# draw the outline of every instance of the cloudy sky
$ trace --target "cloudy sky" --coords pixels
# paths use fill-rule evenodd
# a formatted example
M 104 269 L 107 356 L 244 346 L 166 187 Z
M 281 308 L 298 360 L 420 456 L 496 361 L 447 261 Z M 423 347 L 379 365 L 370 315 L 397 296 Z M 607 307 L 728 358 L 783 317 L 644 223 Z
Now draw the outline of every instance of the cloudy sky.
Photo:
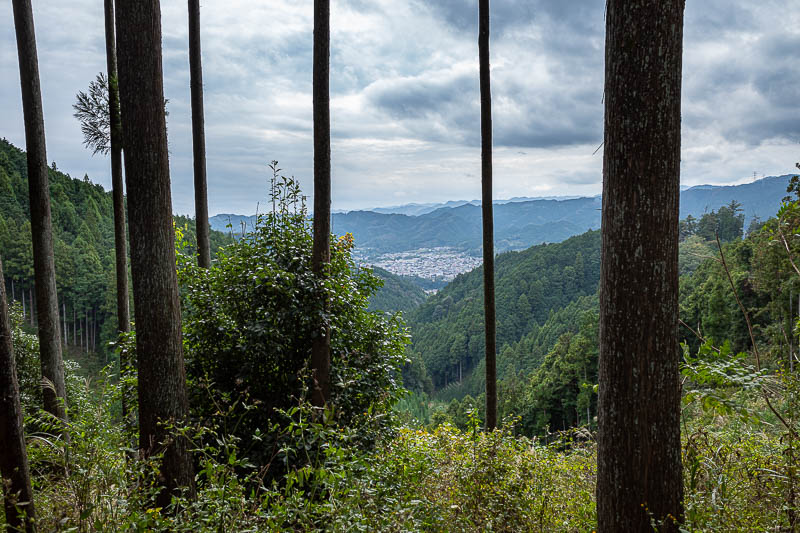
M 479 100 L 477 57 L 477 0 L 332 0 L 331 111 L 334 210 L 480 197 Z M 604 25 L 603 0 L 493 0 L 491 53 L 495 151 L 495 197 L 598 194 L 601 188 L 602 142 Z M 297 176 L 309 197 L 312 192 L 312 123 L 311 88 L 313 2 L 309 0 L 206 0 L 201 7 L 210 213 L 253 213 L 266 194 L 267 162 L 277 158 L 285 174 Z M 684 57 L 682 184 L 746 182 L 757 176 L 789 173 L 800 158 L 800 12 L 791 0 L 687 0 Z M 76 178 L 85 174 L 110 189 L 108 159 L 83 149 L 79 125 L 72 115 L 74 98 L 105 67 L 102 0 L 33 0 L 49 159 Z M 186 1 L 162 0 L 165 91 L 171 113 L 168 118 L 174 210 L 193 214 L 191 134 Z M 0 15 L 0 136 L 23 148 L 24 137 L 11 3 L 2 3 Z

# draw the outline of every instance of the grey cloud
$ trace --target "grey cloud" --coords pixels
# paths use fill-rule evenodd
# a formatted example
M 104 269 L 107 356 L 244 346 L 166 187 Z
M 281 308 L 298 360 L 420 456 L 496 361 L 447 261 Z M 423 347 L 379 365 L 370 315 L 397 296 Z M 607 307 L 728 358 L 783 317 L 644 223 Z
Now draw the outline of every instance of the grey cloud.
M 461 74 L 452 77 L 433 80 L 422 76 L 411 78 L 405 78 L 392 83 L 379 82 L 366 92 L 373 103 L 394 118 L 421 118 L 432 115 L 441 115 L 448 111 L 452 111 L 455 104 L 461 104 L 465 94 L 471 93 L 475 94 L 478 88 L 477 76 Z
M 787 139 L 793 141 L 800 139 L 800 108 L 796 105 L 800 98 L 800 86 L 797 82 L 800 72 L 794 56 L 800 44 L 800 37 L 779 31 L 763 34 L 755 40 L 748 36 L 753 29 L 747 26 L 742 34 L 731 31 L 720 43 L 727 46 L 725 53 L 700 64 L 685 74 L 684 108 L 690 110 L 685 115 L 685 123 L 689 128 L 713 129 L 729 140 L 754 146 L 771 139 Z M 696 43 L 690 39 L 685 50 L 688 55 Z M 749 23 L 763 26 L 764 22 L 756 20 Z
M 536 1 L 526 0 L 494 0 L 490 8 L 491 30 L 494 35 L 501 35 L 509 29 L 535 21 L 546 19 L 555 22 L 566 22 L 577 31 L 585 32 L 595 27 L 594 19 L 601 16 L 604 4 L 602 0 L 540 0 Z M 477 0 L 429 0 L 421 3 L 444 22 L 456 30 L 476 34 L 478 23 L 478 9 Z
M 411 195 L 431 194 L 427 184 L 432 167 L 448 183 L 477 161 L 480 122 L 477 70 L 477 0 L 343 0 L 334 11 L 331 69 L 333 160 L 354 206 L 373 193 L 372 203 L 382 203 L 391 166 Z M 307 181 L 311 173 L 311 85 L 312 39 L 310 4 L 288 0 L 260 4 L 233 0 L 205 5 L 203 49 L 209 184 L 213 210 L 252 211 L 265 183 L 265 162 L 278 158 L 287 172 Z M 786 13 L 794 8 L 788 0 L 695 0 L 686 3 L 684 105 L 685 170 L 690 174 L 703 170 L 711 181 L 733 171 L 731 160 L 746 170 L 757 160 L 761 170 L 783 155 L 767 141 L 777 139 L 796 154 L 796 146 L 784 141 L 800 139 L 800 64 L 795 59 L 800 40 Z M 508 151 L 548 154 L 548 176 L 559 176 L 575 190 L 597 180 L 600 156 L 581 162 L 602 140 L 604 0 L 492 0 L 493 124 L 498 163 Z M 87 170 L 92 178 L 107 184 L 108 161 L 92 157 L 81 147 L 79 126 L 70 114 L 74 95 L 105 67 L 101 3 L 79 0 L 64 2 L 41 0 L 35 8 L 49 157 L 76 176 Z M 191 143 L 185 5 L 163 3 L 165 93 L 170 100 L 169 132 L 176 210 L 191 213 Z M 0 15 L 0 76 L 11 80 L 0 87 L 0 135 L 23 145 L 12 19 Z M 84 20 L 86 31 L 77 32 L 63 20 Z M 365 17 L 366 28 L 353 24 L 353 15 Z M 530 191 L 514 190 L 509 195 L 530 195 Z M 595 171 L 579 172 L 581 164 Z M 456 193 L 442 190 L 443 198 Z
M 584 185 L 596 183 L 598 180 L 598 176 L 596 172 L 580 172 L 578 173 L 566 173 L 559 175 L 559 181 L 566 184 L 579 185 Z
M 776 4 L 767 0 L 760 0 L 757 4 L 752 2 L 733 2 L 729 0 L 686 1 L 684 36 L 686 41 L 692 42 L 699 41 L 710 41 L 724 39 L 730 35 L 743 30 L 751 29 L 757 31 L 761 31 L 755 11 L 764 8 L 768 3 Z

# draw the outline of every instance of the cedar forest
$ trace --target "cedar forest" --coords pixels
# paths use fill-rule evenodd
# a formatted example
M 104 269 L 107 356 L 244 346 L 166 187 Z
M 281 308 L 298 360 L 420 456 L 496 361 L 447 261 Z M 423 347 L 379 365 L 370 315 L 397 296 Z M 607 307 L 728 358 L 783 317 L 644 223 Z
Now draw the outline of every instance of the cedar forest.
M 489 66 L 489 0 L 478 1 L 483 263 L 429 296 L 418 285 L 384 270 L 361 267 L 352 256 L 358 239 L 331 234 L 330 57 L 330 0 L 315 0 L 313 48 L 314 204 L 308 207 L 299 185 L 272 161 L 266 174 L 265 203 L 271 207 L 248 233 L 216 232 L 208 224 L 199 1 L 188 1 L 196 216 L 172 215 L 158 0 L 104 0 L 107 71 L 78 96 L 74 110 L 91 151 L 110 155 L 113 191 L 67 175 L 47 161 L 31 0 L 12 0 L 22 87 L 26 151 L 0 140 L 0 464 L 4 509 L 0 524 L 6 531 L 798 531 L 800 381 L 794 371 L 800 342 L 800 179 L 794 177 L 773 218 L 749 224 L 735 201 L 702 215 L 679 220 L 680 120 L 684 0 L 607 1 L 602 228 L 558 242 L 495 255 L 492 210 L 492 123 Z

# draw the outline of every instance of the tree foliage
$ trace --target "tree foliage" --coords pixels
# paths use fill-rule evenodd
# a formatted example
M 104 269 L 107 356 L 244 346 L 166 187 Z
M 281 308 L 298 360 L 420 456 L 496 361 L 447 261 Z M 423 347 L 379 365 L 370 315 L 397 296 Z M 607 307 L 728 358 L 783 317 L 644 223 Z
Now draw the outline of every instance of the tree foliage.
M 311 265 L 312 236 L 305 205 L 295 181 L 280 177 L 271 193 L 277 210 L 260 217 L 254 231 L 222 250 L 217 263 L 208 270 L 198 268 L 188 255 L 181 254 L 179 271 L 184 301 L 184 334 L 188 376 L 193 385 L 191 402 L 195 415 L 207 420 L 225 412 L 233 434 L 241 439 L 243 454 L 266 467 L 278 452 L 274 432 L 265 434 L 274 424 L 287 422 L 282 412 L 294 406 L 308 391 L 312 339 L 319 334 L 322 323 L 329 323 L 331 330 L 333 416 L 344 426 L 358 426 L 369 420 L 382 427 L 401 388 L 400 368 L 405 361 L 403 353 L 407 337 L 400 317 L 367 311 L 369 298 L 381 283 L 369 270 L 356 268 L 350 255 L 353 243 L 349 235 L 335 239 L 326 277 L 322 280 L 313 273 Z M 322 305 L 323 296 L 331 303 L 329 309 Z
M 76 96 L 76 103 L 72 105 L 75 111 L 74 116 L 80 123 L 84 139 L 84 145 L 95 153 L 106 155 L 110 152 L 110 115 L 108 93 L 108 77 L 103 73 L 98 73 L 96 79 L 90 83 L 87 91 L 80 91 Z

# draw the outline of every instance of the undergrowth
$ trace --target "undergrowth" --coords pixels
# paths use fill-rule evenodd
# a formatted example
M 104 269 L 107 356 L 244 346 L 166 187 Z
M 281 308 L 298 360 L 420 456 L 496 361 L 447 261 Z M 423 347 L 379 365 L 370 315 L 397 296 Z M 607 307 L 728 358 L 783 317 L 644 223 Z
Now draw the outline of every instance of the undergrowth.
M 264 471 L 239 455 L 236 439 L 212 428 L 196 427 L 175 428 L 199 445 L 195 448 L 198 494 L 194 501 L 176 496 L 168 509 L 153 507 L 151 497 L 159 488 L 148 485 L 146 473 L 157 466 L 157 457 L 145 462 L 131 459 L 132 435 L 126 434 L 118 420 L 119 386 L 108 372 L 93 383 L 73 376 L 69 381 L 71 406 L 70 444 L 60 441 L 43 413 L 28 419 L 28 445 L 35 487 L 37 513 L 40 531 L 380 531 L 472 532 L 477 531 L 591 531 L 596 524 L 594 496 L 597 449 L 588 431 L 565 434 L 549 445 L 514 434 L 511 424 L 491 433 L 480 431 L 477 416 L 471 415 L 471 426 L 464 432 L 446 423 L 434 429 L 398 428 L 368 452 L 357 445 L 357 428 L 343 428 L 302 402 L 284 414 L 292 422 L 282 429 L 284 446 L 276 459 L 298 463 L 298 458 L 317 445 L 320 453 L 308 454 L 304 466 L 291 470 L 280 480 L 265 481 Z M 787 528 L 785 444 L 768 424 L 696 411 L 688 414 L 684 427 L 685 531 L 779 531 Z

